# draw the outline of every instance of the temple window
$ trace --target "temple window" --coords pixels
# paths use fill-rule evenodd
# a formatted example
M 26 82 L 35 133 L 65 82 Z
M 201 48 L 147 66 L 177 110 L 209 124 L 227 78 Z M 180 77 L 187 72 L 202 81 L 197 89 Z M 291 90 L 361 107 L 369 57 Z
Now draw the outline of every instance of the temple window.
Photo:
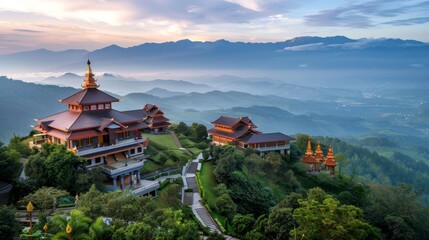
M 77 147 L 80 148 L 84 145 L 83 144 L 82 139 L 80 139 L 76 141 L 77 143 Z
M 91 105 L 91 110 L 97 110 L 97 105 Z
M 88 138 L 87 141 L 87 145 L 92 145 L 92 138 Z
M 109 104 L 105 104 L 105 109 L 110 109 L 111 107 L 111 105 Z
M 90 110 L 89 109 L 89 106 L 83 106 L 83 110 L 86 111 Z
M 104 104 L 98 104 L 98 109 L 102 110 L 103 108 L 104 110 Z

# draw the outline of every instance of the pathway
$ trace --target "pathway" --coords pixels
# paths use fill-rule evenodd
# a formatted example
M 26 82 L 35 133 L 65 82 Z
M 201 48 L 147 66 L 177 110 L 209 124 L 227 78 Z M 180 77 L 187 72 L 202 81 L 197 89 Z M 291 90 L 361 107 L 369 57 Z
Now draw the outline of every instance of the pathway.
M 208 227 L 212 231 L 220 233 L 222 232 L 220 230 L 213 219 L 210 215 L 205 207 L 200 203 L 201 197 L 198 188 L 195 175 L 197 171 L 200 159 L 202 159 L 202 154 L 200 153 L 190 164 L 184 177 L 183 177 L 185 184 L 186 188 L 192 188 L 194 192 L 185 192 L 184 200 L 184 204 L 191 205 L 192 210 L 197 219 L 203 224 L 201 225 Z
M 177 136 L 174 131 L 169 131 L 171 135 L 173 140 L 178 148 L 180 150 L 184 152 L 190 156 L 193 156 L 193 154 L 188 150 L 182 146 Z

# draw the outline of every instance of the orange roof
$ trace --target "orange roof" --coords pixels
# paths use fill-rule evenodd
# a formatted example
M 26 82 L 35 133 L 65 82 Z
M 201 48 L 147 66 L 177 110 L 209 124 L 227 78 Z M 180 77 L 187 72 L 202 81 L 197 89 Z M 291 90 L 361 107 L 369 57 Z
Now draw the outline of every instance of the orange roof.
M 311 155 L 306 155 L 302 158 L 302 162 L 305 163 L 312 164 L 314 163 L 315 164 L 320 162 L 313 156 Z
M 324 163 L 327 166 L 336 166 L 336 163 L 332 148 L 332 145 L 330 145 L 327 158 L 326 159 Z
M 308 140 L 307 149 L 305 154 L 309 156 L 309 155 L 313 155 L 313 152 L 311 146 L 311 140 L 309 137 Z
M 93 88 L 91 89 L 97 88 L 100 86 L 96 84 L 96 79 L 94 77 L 94 73 L 93 75 L 92 70 L 91 68 L 89 59 L 88 58 L 87 65 L 88 65 L 86 75 L 85 73 L 85 78 L 84 85 L 81 86 L 85 89 L 88 89 Z
M 324 160 L 323 151 L 321 149 L 320 141 L 318 141 L 318 143 L 317 148 L 315 152 L 315 156 L 318 161 L 322 161 Z

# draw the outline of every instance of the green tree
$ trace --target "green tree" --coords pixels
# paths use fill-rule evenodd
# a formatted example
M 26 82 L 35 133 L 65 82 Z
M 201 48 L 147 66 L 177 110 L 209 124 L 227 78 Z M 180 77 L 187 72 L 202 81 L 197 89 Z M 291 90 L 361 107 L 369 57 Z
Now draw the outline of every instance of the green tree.
M 241 236 L 243 236 L 251 230 L 252 230 L 255 220 L 252 214 L 243 215 L 239 214 L 238 214 L 234 216 L 233 221 L 233 227 L 235 232 Z
M 264 156 L 264 160 L 268 163 L 268 167 L 276 172 L 278 171 L 282 163 L 282 159 L 280 154 L 275 152 L 270 152 Z
M 26 163 L 25 168 L 26 175 L 38 186 L 48 186 L 63 189 L 73 194 L 85 191 L 87 191 L 94 182 L 94 176 L 91 176 L 85 166 L 86 159 L 79 157 L 73 153 L 66 150 L 65 146 L 52 144 L 43 144 L 40 152 L 35 155 L 30 156 L 30 157 Z
M 218 197 L 215 201 L 215 205 L 219 213 L 226 217 L 230 219 L 234 216 L 237 209 L 237 205 L 234 202 L 229 195 L 230 194 L 225 193 Z
M 387 239 L 425 239 L 429 234 L 429 211 L 427 207 L 423 207 L 419 201 L 419 193 L 414 191 L 412 187 L 405 185 L 393 186 L 370 184 L 369 204 L 365 207 L 366 216 L 373 225 L 380 228 Z
M 19 160 L 21 156 L 19 152 L 14 149 L 8 149 L 2 145 L 4 144 L 0 142 L 0 181 L 3 181 L 10 182 L 18 177 L 19 171 L 21 165 L 19 161 Z
M 207 150 L 203 150 L 202 152 L 202 156 L 204 160 L 208 160 L 210 156 L 209 152 Z
M 11 207 L 3 205 L 0 205 L 0 239 L 8 240 L 12 240 L 18 229 L 18 225 L 15 219 L 15 211 Z
M 295 225 L 291 208 L 284 208 L 276 206 L 272 208 L 268 217 L 267 225 L 266 226 L 265 231 L 268 236 L 271 236 L 271 239 L 281 240 L 282 239 L 287 239 L 289 235 L 289 232 L 293 229 Z
M 53 240 L 68 240 L 69 236 L 66 230 L 68 224 L 72 230 L 70 234 L 72 240 L 80 240 L 91 239 L 89 235 L 89 230 L 92 222 L 91 218 L 87 217 L 82 211 L 74 209 L 70 213 L 70 218 L 68 218 L 64 215 L 57 215 L 52 218 L 48 224 L 50 227 L 50 232 L 55 233 Z
M 42 187 L 35 191 L 35 192 L 28 195 L 23 198 L 20 202 L 22 204 L 26 204 L 30 201 L 35 204 L 35 207 L 42 211 L 45 211 L 53 206 L 54 202 L 56 202 L 59 197 L 66 196 L 68 195 L 68 192 L 63 190 L 58 189 L 51 187 Z
M 301 206 L 294 211 L 293 216 L 298 226 L 299 227 L 290 231 L 290 236 L 300 236 L 304 234 L 307 239 L 380 239 L 380 231 L 363 220 L 363 210 L 351 205 L 341 205 L 339 201 L 335 200 L 332 196 L 328 195 L 322 190 L 318 188 L 309 189 L 308 197 L 304 200 L 299 200 L 300 205 Z
M 22 143 L 22 138 L 18 136 L 15 136 L 10 139 L 8 147 L 9 150 L 15 150 L 18 152 L 19 152 L 22 157 L 27 157 L 31 154 L 31 150 L 27 144 Z

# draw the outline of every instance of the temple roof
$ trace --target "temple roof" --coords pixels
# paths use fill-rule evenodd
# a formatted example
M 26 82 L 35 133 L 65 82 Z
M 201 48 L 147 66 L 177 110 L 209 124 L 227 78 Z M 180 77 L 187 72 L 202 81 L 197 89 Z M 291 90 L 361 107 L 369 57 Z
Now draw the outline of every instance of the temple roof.
M 217 129 L 213 128 L 209 130 L 208 131 L 209 134 L 219 135 L 222 136 L 236 139 L 241 137 L 246 133 L 249 131 L 256 133 L 260 133 L 259 132 L 246 126 L 242 126 L 234 131 L 235 132 L 229 132 L 221 131 Z
M 332 146 L 330 146 L 329 149 L 327 157 L 324 163 L 327 166 L 336 166 L 336 163 L 332 148 Z
M 124 111 L 122 112 L 128 115 L 132 116 L 136 118 L 143 119 L 147 117 L 148 116 L 147 112 L 143 109 L 137 109 L 139 110 L 134 110 Z
M 95 88 L 87 88 L 89 89 L 84 89 L 66 98 L 61 100 L 62 103 L 69 104 L 93 104 L 102 103 L 113 102 L 117 102 L 120 100 L 106 93 Z
M 247 125 L 250 123 L 251 123 L 252 128 L 257 128 L 257 126 L 253 124 L 249 117 L 246 116 L 246 117 L 237 118 L 221 116 L 216 120 L 212 122 L 211 123 L 215 125 L 220 125 L 232 127 L 238 124 L 240 121 Z
M 275 132 L 277 133 L 268 133 L 254 134 L 247 142 L 247 144 L 251 144 L 267 142 L 289 141 L 295 140 L 295 139 L 289 136 L 279 132 Z
M 305 155 L 302 160 L 304 163 L 315 164 L 320 162 L 314 157 L 316 156 L 310 155 Z
M 55 114 L 38 121 L 42 123 L 45 122 L 52 121 L 48 126 L 52 128 L 58 129 L 66 131 L 70 131 L 82 129 L 94 128 L 98 128 L 104 123 L 106 123 L 106 119 L 114 119 L 115 121 L 125 125 L 129 123 L 142 121 L 139 119 L 116 110 L 110 109 L 112 110 L 94 111 L 86 111 L 80 112 L 66 111 Z

